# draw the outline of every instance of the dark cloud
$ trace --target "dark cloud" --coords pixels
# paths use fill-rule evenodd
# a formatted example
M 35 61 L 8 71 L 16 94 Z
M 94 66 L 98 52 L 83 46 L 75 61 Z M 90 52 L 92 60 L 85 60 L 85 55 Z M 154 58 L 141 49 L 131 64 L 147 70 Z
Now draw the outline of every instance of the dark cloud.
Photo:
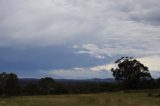
M 160 13 L 159 15 L 160 6 L 159 8 L 160 2 L 157 0 L 152 0 L 148 1 L 144 0 L 93 0 L 46 0 L 14 0 L 8 1 L 4 0 L 0 0 L 0 66 L 0 70 L 10 71 L 15 70 L 24 70 L 25 72 L 41 70 L 56 69 L 70 69 L 76 67 L 90 67 L 99 64 L 104 64 L 110 62 L 119 56 L 124 55 L 133 55 L 137 57 L 145 56 L 149 56 L 156 55 L 158 58 L 160 53 L 159 47 L 160 45 Z M 87 44 L 92 44 L 98 47 L 95 48 L 89 48 L 84 46 Z M 73 46 L 71 45 L 77 45 L 81 47 L 77 49 L 69 48 Z M 86 53 L 77 54 L 74 52 L 82 50 Z M 101 55 L 107 57 L 104 59 L 98 59 L 94 57 L 101 57 Z
M 29 72 L 42 70 L 59 69 L 64 68 L 62 69 L 67 69 L 77 67 L 88 67 L 93 66 L 97 64 L 103 64 L 104 62 L 107 63 L 113 60 L 111 59 L 113 58 L 109 58 L 106 60 L 97 60 L 94 58 L 88 57 L 88 55 L 80 55 L 76 54 L 73 52 L 74 50 L 65 46 L 53 46 L 55 47 L 39 48 L 32 48 L 22 49 L 4 48 L 0 48 L 0 71 L 27 71 Z
M 125 14 L 128 14 L 128 18 L 131 20 L 144 23 L 144 24 L 157 25 L 159 26 L 160 24 L 160 12 L 159 14 L 160 9 L 159 4 L 160 6 L 160 2 L 156 0 L 148 1 L 142 0 L 138 1 L 140 0 L 134 0 L 136 1 L 129 2 L 127 6 L 122 6 L 125 7 L 119 10 L 121 10 L 127 13 Z M 126 7 L 128 8 L 125 8 Z
M 130 15 L 130 19 L 134 21 L 141 22 L 145 24 L 149 24 L 159 26 L 160 24 L 160 12 L 159 14 L 160 9 L 160 8 L 156 10 L 151 10 L 148 12 L 144 14 L 143 13 L 141 14 L 134 14 Z

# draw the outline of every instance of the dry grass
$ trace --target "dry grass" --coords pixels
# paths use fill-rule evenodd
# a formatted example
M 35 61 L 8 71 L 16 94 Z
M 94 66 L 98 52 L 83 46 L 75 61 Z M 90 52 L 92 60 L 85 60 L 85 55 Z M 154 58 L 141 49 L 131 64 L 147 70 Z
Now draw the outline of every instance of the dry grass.
M 0 98 L 0 106 L 160 106 L 160 98 L 150 97 L 147 96 L 147 93 L 105 93 L 103 94 L 90 94 L 72 95 L 67 95 L 43 96 L 26 96 L 20 97 L 4 98 Z

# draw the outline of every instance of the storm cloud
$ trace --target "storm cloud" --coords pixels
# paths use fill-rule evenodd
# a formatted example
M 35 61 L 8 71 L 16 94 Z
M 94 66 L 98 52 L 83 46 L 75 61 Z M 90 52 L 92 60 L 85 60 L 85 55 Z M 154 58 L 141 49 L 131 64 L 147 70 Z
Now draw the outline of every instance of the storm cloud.
M 159 50 L 160 42 L 160 1 L 156 0 L 149 1 L 143 0 L 70 0 L 13 0 L 9 1 L 5 0 L 1 0 L 0 5 L 0 71 L 11 71 L 24 73 L 28 73 L 30 69 L 30 73 L 35 72 L 35 74 L 41 72 L 40 70 L 57 70 L 73 70 L 77 67 L 86 69 L 100 65 L 112 64 L 117 57 L 127 55 L 136 57 L 144 61 L 156 62 L 156 64 L 160 64 L 160 48 Z M 153 70 L 159 71 L 158 66 Z M 149 66 L 153 69 L 152 65 Z M 19 75 L 23 76 L 25 75 L 21 74 Z

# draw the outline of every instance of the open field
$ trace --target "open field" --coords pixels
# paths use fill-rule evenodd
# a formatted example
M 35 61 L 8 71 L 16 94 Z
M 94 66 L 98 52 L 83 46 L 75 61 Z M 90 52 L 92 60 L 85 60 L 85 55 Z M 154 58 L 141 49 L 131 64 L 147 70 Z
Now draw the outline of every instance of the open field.
M 90 94 L 72 95 L 63 95 L 45 96 L 24 96 L 18 97 L 4 98 L 0 98 L 0 106 L 160 106 L 160 98 L 146 96 L 149 94 L 147 93 L 122 93 L 118 92 L 116 93 Z

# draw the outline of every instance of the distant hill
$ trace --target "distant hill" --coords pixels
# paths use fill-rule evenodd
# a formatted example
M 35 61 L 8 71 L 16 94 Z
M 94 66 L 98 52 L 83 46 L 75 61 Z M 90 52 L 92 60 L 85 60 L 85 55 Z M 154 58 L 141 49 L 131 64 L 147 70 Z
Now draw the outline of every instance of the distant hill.
M 92 78 L 94 79 L 56 79 L 54 80 L 58 83 L 65 84 L 70 84 L 77 83 L 75 84 L 89 83 L 107 83 L 114 82 L 116 81 L 112 78 L 102 79 L 96 78 Z M 23 87 L 27 85 L 28 83 L 32 82 L 33 83 L 37 83 L 39 79 L 31 78 L 21 78 L 19 81 L 21 86 Z
M 67 83 L 66 82 L 70 83 L 75 82 L 79 83 L 92 82 L 98 82 L 102 83 L 109 82 L 114 82 L 115 80 L 111 78 L 105 79 L 94 78 L 92 79 L 55 79 L 56 82 L 65 83 L 63 82 Z

